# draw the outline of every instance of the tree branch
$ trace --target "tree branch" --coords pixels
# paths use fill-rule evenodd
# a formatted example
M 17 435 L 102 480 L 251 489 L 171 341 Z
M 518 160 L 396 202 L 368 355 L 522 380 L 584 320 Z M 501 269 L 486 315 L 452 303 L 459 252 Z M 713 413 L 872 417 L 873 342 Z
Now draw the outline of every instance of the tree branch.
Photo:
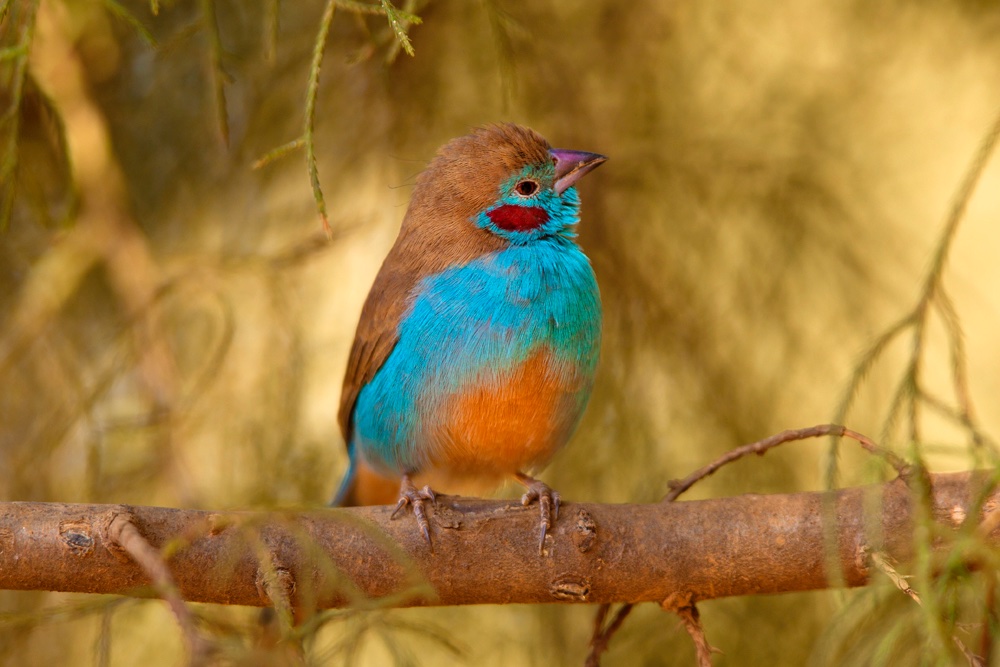
M 0 503 L 0 588 L 156 596 L 146 569 L 121 553 L 112 531 L 115 517 L 124 514 L 146 542 L 159 551 L 182 598 L 193 601 L 258 606 L 271 605 L 268 589 L 280 588 L 294 609 L 393 606 L 570 602 L 662 602 L 682 594 L 693 603 L 728 596 L 824 589 L 836 580 L 855 587 L 869 580 L 869 554 L 876 550 L 902 562 L 912 555 L 916 499 L 903 481 L 822 493 L 742 496 L 711 500 L 641 505 L 566 504 L 541 556 L 537 555 L 537 508 L 523 508 L 515 501 L 493 501 L 441 496 L 431 516 L 435 553 L 431 554 L 411 517 L 390 521 L 391 506 L 296 512 L 216 512 L 148 507 L 35 503 Z M 975 500 L 989 482 L 986 473 L 930 474 L 934 518 L 955 529 L 975 510 Z M 987 509 L 1000 505 L 1000 491 L 992 490 Z M 1000 539 L 1000 531 L 993 522 L 989 539 Z M 828 566 L 839 565 L 840 572 L 828 573 Z
M 590 652 L 585 662 L 585 667 L 598 667 L 600 663 L 600 657 L 607 650 L 610 640 L 619 629 L 633 608 L 634 604 L 628 603 L 621 606 L 611 622 L 605 626 L 604 622 L 611 606 L 609 602 L 601 605 L 595 617 L 593 634 L 590 643 Z

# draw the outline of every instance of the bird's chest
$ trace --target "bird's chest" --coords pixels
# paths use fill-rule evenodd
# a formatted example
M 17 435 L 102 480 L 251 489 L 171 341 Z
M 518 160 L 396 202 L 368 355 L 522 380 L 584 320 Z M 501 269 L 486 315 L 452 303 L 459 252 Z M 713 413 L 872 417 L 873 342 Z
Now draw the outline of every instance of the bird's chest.
M 470 384 L 498 385 L 500 375 L 506 377 L 538 355 L 531 372 L 523 371 L 536 381 L 514 383 L 529 389 L 537 381 L 591 373 L 596 362 L 600 336 L 601 308 L 595 279 L 586 258 L 577 249 L 558 251 L 519 246 L 427 279 L 414 298 L 412 308 L 401 324 L 399 340 L 427 355 L 421 373 L 429 393 L 445 394 L 466 390 Z
M 400 342 L 407 354 L 411 374 L 399 384 L 400 390 L 413 392 L 413 440 L 425 442 L 425 456 L 433 463 L 440 463 L 457 472 L 517 470 L 543 461 L 569 438 L 589 395 L 599 350 L 601 311 L 596 282 L 586 258 L 575 247 L 569 251 L 517 247 L 424 280 L 400 329 Z

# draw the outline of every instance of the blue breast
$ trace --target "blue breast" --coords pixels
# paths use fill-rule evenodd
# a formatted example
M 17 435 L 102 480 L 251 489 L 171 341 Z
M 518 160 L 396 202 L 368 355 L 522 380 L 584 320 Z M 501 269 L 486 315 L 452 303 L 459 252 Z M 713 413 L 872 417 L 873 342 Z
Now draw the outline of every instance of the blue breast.
M 526 245 L 516 245 L 421 280 L 413 292 L 412 304 L 399 325 L 399 341 L 380 370 L 359 394 L 355 410 L 353 447 L 358 447 L 370 464 L 393 474 L 421 470 L 436 444 L 421 440 L 442 401 L 471 382 L 488 382 L 500 371 L 518 366 L 542 345 L 550 348 L 555 362 L 551 370 L 567 379 L 575 376 L 584 379 L 578 399 L 580 413 L 586 403 L 597 362 L 600 342 L 601 310 L 598 287 L 588 260 L 571 238 L 557 234 Z

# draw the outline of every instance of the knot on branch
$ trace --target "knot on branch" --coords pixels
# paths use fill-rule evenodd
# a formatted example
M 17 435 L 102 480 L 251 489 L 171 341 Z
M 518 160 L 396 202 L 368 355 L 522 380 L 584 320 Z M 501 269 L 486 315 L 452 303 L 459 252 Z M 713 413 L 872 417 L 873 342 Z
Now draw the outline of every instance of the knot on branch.
M 589 551 L 597 541 L 597 524 L 590 512 L 584 509 L 578 509 L 576 516 L 576 523 L 572 538 L 577 550 L 581 553 L 585 553 Z
M 95 539 L 93 533 L 93 527 L 91 523 L 83 520 L 68 520 L 59 523 L 59 535 L 61 543 L 73 556 L 84 557 L 92 553 L 95 545 Z
M 591 585 L 589 579 L 584 576 L 570 573 L 561 575 L 550 585 L 550 594 L 555 598 L 561 600 L 575 602 L 586 602 L 589 598 L 591 590 Z

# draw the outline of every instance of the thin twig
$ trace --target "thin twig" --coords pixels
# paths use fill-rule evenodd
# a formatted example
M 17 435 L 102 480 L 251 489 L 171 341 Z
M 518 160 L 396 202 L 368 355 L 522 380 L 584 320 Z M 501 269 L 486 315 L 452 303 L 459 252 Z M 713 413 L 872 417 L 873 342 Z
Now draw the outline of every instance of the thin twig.
M 987 539 L 1000 525 L 1000 509 L 993 509 L 986 513 L 982 521 L 977 528 L 980 536 Z
M 320 71 L 329 33 L 336 7 L 336 0 L 328 0 L 314 44 L 312 61 L 310 65 L 306 99 L 304 136 L 303 140 L 306 151 L 307 167 L 314 196 L 324 231 L 328 237 L 332 237 L 332 230 L 329 223 L 326 206 L 319 179 L 314 140 L 315 111 L 318 92 Z
M 938 287 L 935 300 L 938 307 L 938 313 L 946 328 L 950 344 L 952 378 L 955 398 L 964 422 L 971 425 L 974 421 L 966 364 L 967 357 L 963 335 L 958 314 L 953 302 L 942 285 Z M 973 437 L 975 442 L 976 432 L 973 428 Z
M 910 466 L 902 459 L 892 452 L 877 445 L 868 437 L 837 424 L 826 424 L 801 429 L 787 430 L 759 441 L 742 446 L 730 451 L 713 462 L 697 470 L 684 479 L 669 481 L 670 491 L 664 498 L 662 502 L 672 502 L 699 481 L 711 475 L 727 464 L 751 454 L 762 455 L 771 449 L 789 442 L 824 436 L 846 437 L 857 441 L 864 450 L 883 459 L 896 471 L 899 476 L 904 478 L 909 474 Z
M 989 577 L 984 602 L 984 620 L 982 624 L 979 643 L 979 654 L 988 666 L 992 661 L 994 639 L 993 634 L 1000 621 L 997 606 L 997 581 L 995 575 Z
M 836 413 L 836 421 L 845 422 L 860 385 L 889 343 L 905 331 L 912 331 L 911 349 L 904 377 L 887 418 L 885 431 L 890 431 L 901 407 L 907 407 L 909 435 L 915 456 L 919 456 L 918 445 L 920 441 L 920 396 L 924 391 L 921 380 L 926 326 L 932 309 L 936 309 L 944 322 L 952 360 L 952 381 L 963 420 L 972 425 L 974 444 L 979 445 L 975 434 L 982 430 L 976 427 L 967 385 L 966 359 L 957 314 L 943 287 L 943 274 L 958 229 L 974 192 L 991 157 L 1000 141 L 1000 112 L 998 112 L 981 142 L 955 194 L 931 263 L 924 278 L 916 304 L 905 316 L 879 336 L 857 365 Z M 829 448 L 826 478 L 828 488 L 834 488 L 836 479 L 836 441 Z
M 604 628 L 604 622 L 611 606 L 610 604 L 602 604 L 595 617 L 593 634 L 590 643 L 590 652 L 585 662 L 585 667 L 598 667 L 600 663 L 600 657 L 607 649 L 611 639 L 621 626 L 633 607 L 632 603 L 627 603 L 620 608 L 610 623 Z
M 227 101 L 225 92 L 226 74 L 222 64 L 223 50 L 215 8 L 214 0 L 202 0 L 201 5 L 202 14 L 209 44 L 210 76 L 220 133 L 223 144 L 228 146 L 230 138 Z
M 21 117 L 21 106 L 25 90 L 29 77 L 29 52 L 34 39 L 36 22 L 39 6 L 39 2 L 28 2 L 15 5 L 12 14 L 10 5 L 4 6 L 0 17 L 7 22 L 12 31 L 20 21 L 20 38 L 15 48 L 7 51 L 7 55 L 14 58 L 11 76 L 5 81 L 8 91 L 5 96 L 10 106 L 0 111 L 0 128 L 6 127 L 0 138 L 0 184 L 0 226 L 0 232 L 6 230 L 12 217 L 16 181 L 14 177 L 17 171 L 19 156 L 19 142 Z M 2 360 L 2 350 L 0 350 L 0 364 Z
M 411 57 L 415 55 L 408 33 L 409 24 L 414 23 L 420 23 L 420 19 L 407 12 L 401 12 L 394 6 L 390 0 L 381 0 L 382 8 L 398 43 L 403 50 Z
M 866 549 L 867 559 L 877 569 L 889 578 L 898 589 L 915 601 L 919 605 L 923 605 L 919 595 L 908 583 L 905 576 L 901 575 L 891 564 L 888 556 L 880 552 Z M 970 667 L 985 667 L 986 663 L 969 649 L 959 637 L 952 635 L 951 639 L 966 659 Z
M 907 442 L 914 443 L 919 439 L 919 433 L 913 427 L 912 421 L 915 414 L 915 405 L 919 382 L 919 366 L 912 362 L 907 368 L 892 394 L 880 434 L 880 440 L 885 441 L 889 440 L 900 422 L 904 409 L 907 408 L 907 414 L 911 430 L 907 437 Z
M 921 600 L 918 593 L 911 587 L 905 577 L 897 572 L 891 565 L 886 555 L 877 551 L 873 551 L 869 553 L 869 560 L 884 574 L 890 579 L 897 588 L 916 602 L 921 605 Z
M 712 647 L 708 641 L 700 620 L 700 615 L 692 595 L 685 593 L 675 593 L 661 603 L 661 607 L 666 611 L 672 611 L 678 615 L 683 623 L 695 646 L 698 667 L 712 667 L 712 653 L 722 653 L 717 649 Z
M 305 143 L 304 137 L 299 137 L 273 149 L 253 162 L 250 169 L 256 170 L 261 169 L 303 147 Z
M 202 664 L 208 656 L 211 645 L 198 634 L 193 616 L 181 596 L 163 557 L 140 533 L 130 515 L 120 512 L 110 522 L 107 533 L 110 542 L 124 551 L 143 569 L 156 589 L 166 602 L 173 613 L 179 625 L 190 655 L 192 665 Z
M 941 242 L 932 262 L 927 281 L 929 286 L 940 281 L 940 276 L 947 261 L 958 226 L 963 218 L 969 202 L 981 178 L 982 174 L 1000 139 L 1000 112 L 999 110 L 990 128 L 984 136 L 964 178 L 953 200 Z M 931 291 L 928 286 L 927 292 Z
M 918 396 L 920 400 L 943 417 L 955 422 L 966 430 L 972 440 L 972 444 L 978 449 L 985 447 L 994 454 L 1000 452 L 1000 445 L 978 427 L 970 414 L 961 408 L 956 408 L 949 405 L 943 400 L 923 389 Z

